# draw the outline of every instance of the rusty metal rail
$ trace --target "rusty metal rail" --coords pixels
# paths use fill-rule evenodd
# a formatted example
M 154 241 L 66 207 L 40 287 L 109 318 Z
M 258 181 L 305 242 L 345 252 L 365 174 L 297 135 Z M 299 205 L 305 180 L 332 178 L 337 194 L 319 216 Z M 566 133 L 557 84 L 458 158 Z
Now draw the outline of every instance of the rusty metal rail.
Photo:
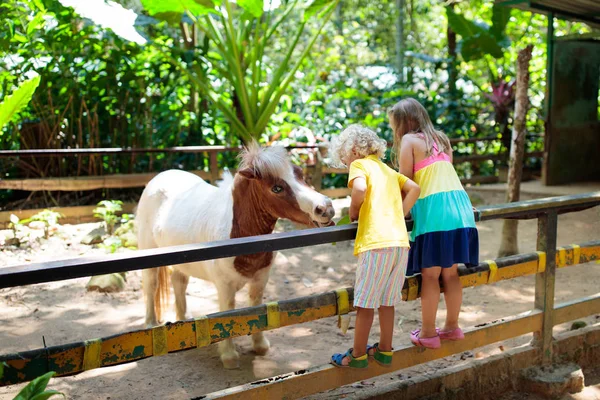
M 123 333 L 104 338 L 0 356 L 0 362 L 5 362 L 10 366 L 5 377 L 0 380 L 0 386 L 30 380 L 50 370 L 56 371 L 58 376 L 71 375 L 90 369 L 127 363 L 154 356 L 202 347 L 227 339 L 311 321 L 341 314 L 342 310 L 353 311 L 353 288 L 345 288 L 339 290 L 311 296 L 211 314 L 196 319 L 171 323 L 163 326 Z M 481 262 L 476 268 L 458 267 L 462 287 L 474 287 L 544 272 L 546 268 L 546 253 L 535 252 Z M 600 259 L 600 240 L 556 249 L 556 267 L 567 267 Z M 402 293 L 403 301 L 413 301 L 420 297 L 421 287 L 421 276 L 412 276 L 405 281 Z M 155 337 L 167 337 L 166 352 L 157 351 Z M 581 311 L 579 308 L 562 311 L 563 318 L 570 318 L 569 313 Z M 97 346 L 96 358 L 91 360 L 89 348 Z M 600 310 L 600 302 L 595 300 L 594 306 Z

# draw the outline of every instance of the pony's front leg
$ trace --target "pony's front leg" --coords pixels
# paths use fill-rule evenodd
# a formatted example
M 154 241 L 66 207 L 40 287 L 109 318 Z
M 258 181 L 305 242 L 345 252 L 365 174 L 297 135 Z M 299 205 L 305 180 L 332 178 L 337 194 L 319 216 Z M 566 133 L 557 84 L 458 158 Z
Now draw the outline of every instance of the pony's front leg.
M 256 306 L 263 303 L 263 293 L 269 277 L 270 267 L 267 267 L 257 272 L 253 279 L 249 284 L 249 306 Z M 271 345 L 262 332 L 263 331 L 252 334 L 253 346 L 254 352 L 259 355 L 265 355 L 268 351 Z
M 232 369 L 239 368 L 239 354 L 236 349 L 233 340 L 230 338 L 222 341 L 218 343 L 219 349 L 220 357 L 224 367 L 227 369 Z M 235 308 L 235 294 L 237 290 L 231 282 L 230 284 L 222 283 L 217 285 L 218 297 L 219 301 L 220 311 L 227 311 Z
M 153 327 L 158 325 L 155 309 L 155 298 L 158 287 L 158 268 L 152 268 L 150 269 L 144 269 L 142 272 L 142 276 L 143 290 L 145 298 L 146 310 L 145 324 L 147 328 Z

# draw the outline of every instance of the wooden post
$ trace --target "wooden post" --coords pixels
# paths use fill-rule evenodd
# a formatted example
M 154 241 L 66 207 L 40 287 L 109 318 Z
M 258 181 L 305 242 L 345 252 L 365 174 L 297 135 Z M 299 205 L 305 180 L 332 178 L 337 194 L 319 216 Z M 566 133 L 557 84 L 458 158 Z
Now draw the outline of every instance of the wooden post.
M 553 359 L 552 352 L 554 306 L 556 263 L 557 223 L 557 215 L 556 211 L 552 211 L 538 219 L 538 227 L 537 250 L 542 251 L 546 253 L 546 263 L 544 272 L 536 274 L 535 289 L 535 308 L 539 309 L 543 311 L 543 319 L 542 330 L 539 332 L 534 332 L 534 337 L 533 344 L 540 347 L 542 351 L 542 364 L 547 365 L 551 364 Z
M 323 166 L 321 152 L 317 149 L 315 152 L 315 163 L 311 178 L 311 183 L 316 191 L 322 191 L 322 184 Z
M 210 164 L 209 168 L 210 168 L 211 183 L 216 186 L 216 181 L 218 180 L 220 176 L 219 177 L 218 157 L 217 159 L 218 153 L 216 152 L 210 152 L 209 155 Z
M 519 201 L 523 165 L 526 130 L 526 118 L 529 107 L 529 101 L 527 92 L 529 85 L 529 63 L 531 59 L 533 46 L 529 45 L 518 53 L 517 71 L 515 113 L 512 136 L 512 143 L 510 147 L 510 156 L 507 182 L 508 186 L 506 201 L 511 202 Z M 503 257 L 518 254 L 518 242 L 517 238 L 518 230 L 518 220 L 514 219 L 504 220 L 503 226 L 501 243 L 498 256 Z

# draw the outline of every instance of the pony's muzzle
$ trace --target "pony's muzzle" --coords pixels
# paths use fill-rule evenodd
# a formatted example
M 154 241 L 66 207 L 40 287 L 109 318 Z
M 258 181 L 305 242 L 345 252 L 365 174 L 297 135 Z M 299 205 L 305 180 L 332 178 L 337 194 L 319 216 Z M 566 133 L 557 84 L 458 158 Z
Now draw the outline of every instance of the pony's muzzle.
M 330 200 L 328 198 L 325 205 L 317 206 L 315 208 L 314 212 L 315 216 L 316 216 L 330 220 L 334 217 L 335 213 L 335 211 Z

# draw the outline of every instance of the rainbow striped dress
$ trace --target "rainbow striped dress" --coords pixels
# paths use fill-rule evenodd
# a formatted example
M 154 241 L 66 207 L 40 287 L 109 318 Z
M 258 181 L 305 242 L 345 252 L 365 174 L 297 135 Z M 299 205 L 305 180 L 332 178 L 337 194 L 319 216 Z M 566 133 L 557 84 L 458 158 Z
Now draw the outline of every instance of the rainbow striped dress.
M 463 263 L 468 266 L 474 266 L 478 265 L 479 249 L 478 234 L 475 223 L 472 205 L 447 154 L 439 151 L 434 141 L 432 155 L 414 165 L 414 175 L 413 179 L 421 188 L 421 194 L 411 211 L 414 224 L 410 237 L 410 250 L 407 271 L 407 276 L 420 273 L 422 268 L 437 266 L 447 268 L 457 263 Z

